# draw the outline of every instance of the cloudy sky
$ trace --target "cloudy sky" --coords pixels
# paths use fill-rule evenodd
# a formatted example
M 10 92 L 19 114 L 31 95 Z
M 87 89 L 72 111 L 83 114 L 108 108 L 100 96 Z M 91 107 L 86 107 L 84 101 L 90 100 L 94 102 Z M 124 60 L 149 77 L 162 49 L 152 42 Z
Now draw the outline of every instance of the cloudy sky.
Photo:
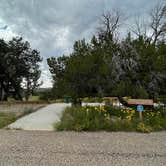
M 73 41 L 83 38 L 83 37 L 88 40 L 95 32 L 98 24 L 99 24 L 99 18 L 103 12 L 109 10 L 118 8 L 123 10 L 128 19 L 128 25 L 131 24 L 132 26 L 132 21 L 136 16 L 140 16 L 146 20 L 147 18 L 146 12 L 158 2 L 158 0 L 0 0 L 0 38 L 3 38 L 7 40 L 11 39 L 14 36 L 22 36 L 26 40 L 30 42 L 32 47 L 39 50 L 44 60 L 42 64 L 41 63 L 42 75 L 41 80 L 45 81 L 44 82 L 43 87 L 47 87 L 51 86 L 51 78 L 46 61 L 47 58 L 53 56 L 59 56 L 70 53 L 72 50 Z M 164 2 L 165 0 L 159 0 Z

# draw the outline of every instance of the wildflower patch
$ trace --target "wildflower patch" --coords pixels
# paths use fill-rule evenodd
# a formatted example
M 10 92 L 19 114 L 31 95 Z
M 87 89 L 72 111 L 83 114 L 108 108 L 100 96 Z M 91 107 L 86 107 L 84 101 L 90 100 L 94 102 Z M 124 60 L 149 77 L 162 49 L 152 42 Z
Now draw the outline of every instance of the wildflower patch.
M 84 106 L 70 107 L 66 108 L 66 109 L 63 114 L 61 120 L 58 124 L 55 124 L 55 128 L 58 130 L 64 130 L 85 131 L 97 131 L 101 130 L 110 131 L 130 131 L 149 132 L 159 130 L 165 130 L 166 128 L 166 121 L 165 116 L 166 112 L 161 109 L 157 110 L 143 110 L 143 119 L 140 121 L 138 114 L 138 113 L 139 112 L 132 108 L 122 108 L 109 105 L 102 106 L 104 105 L 100 106 Z

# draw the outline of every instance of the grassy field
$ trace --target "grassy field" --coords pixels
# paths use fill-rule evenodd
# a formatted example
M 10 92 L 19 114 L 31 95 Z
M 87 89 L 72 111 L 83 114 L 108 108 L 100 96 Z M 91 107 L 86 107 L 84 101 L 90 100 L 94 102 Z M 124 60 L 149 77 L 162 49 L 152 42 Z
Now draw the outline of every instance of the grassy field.
M 13 122 L 19 118 L 23 116 L 33 112 L 46 105 L 47 104 L 16 104 L 10 103 L 6 103 L 4 104 L 0 104 L 0 128 L 2 128 Z
M 40 100 L 39 97 L 39 96 L 30 96 L 29 101 L 35 101 L 33 102 L 38 101 Z M 24 99 L 25 101 L 25 98 Z

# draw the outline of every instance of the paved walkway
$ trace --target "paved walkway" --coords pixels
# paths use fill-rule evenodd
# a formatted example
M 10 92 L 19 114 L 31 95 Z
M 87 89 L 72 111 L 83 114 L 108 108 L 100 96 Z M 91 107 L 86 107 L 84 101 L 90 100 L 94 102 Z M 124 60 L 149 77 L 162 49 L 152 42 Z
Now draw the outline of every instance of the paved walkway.
M 55 123 L 59 121 L 62 113 L 65 108 L 65 107 L 70 106 L 70 104 L 58 103 L 54 104 L 51 104 L 45 107 L 40 109 L 37 111 L 19 119 L 15 122 L 9 125 L 8 127 L 11 129 L 15 129 L 30 130 L 45 130 L 50 131 L 54 130 L 53 125 Z

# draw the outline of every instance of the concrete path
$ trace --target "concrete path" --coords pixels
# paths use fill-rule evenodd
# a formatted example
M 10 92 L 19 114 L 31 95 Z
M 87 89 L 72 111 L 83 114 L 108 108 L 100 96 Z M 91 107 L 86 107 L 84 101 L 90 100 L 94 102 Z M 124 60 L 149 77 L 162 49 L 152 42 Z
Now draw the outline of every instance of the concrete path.
M 70 106 L 70 104 L 58 103 L 54 104 L 51 104 L 45 107 L 40 109 L 37 111 L 19 119 L 15 122 L 9 125 L 8 127 L 11 129 L 15 129 L 30 130 L 45 130 L 50 131 L 54 130 L 53 125 L 55 123 L 59 121 L 62 113 L 65 108 L 65 107 Z

